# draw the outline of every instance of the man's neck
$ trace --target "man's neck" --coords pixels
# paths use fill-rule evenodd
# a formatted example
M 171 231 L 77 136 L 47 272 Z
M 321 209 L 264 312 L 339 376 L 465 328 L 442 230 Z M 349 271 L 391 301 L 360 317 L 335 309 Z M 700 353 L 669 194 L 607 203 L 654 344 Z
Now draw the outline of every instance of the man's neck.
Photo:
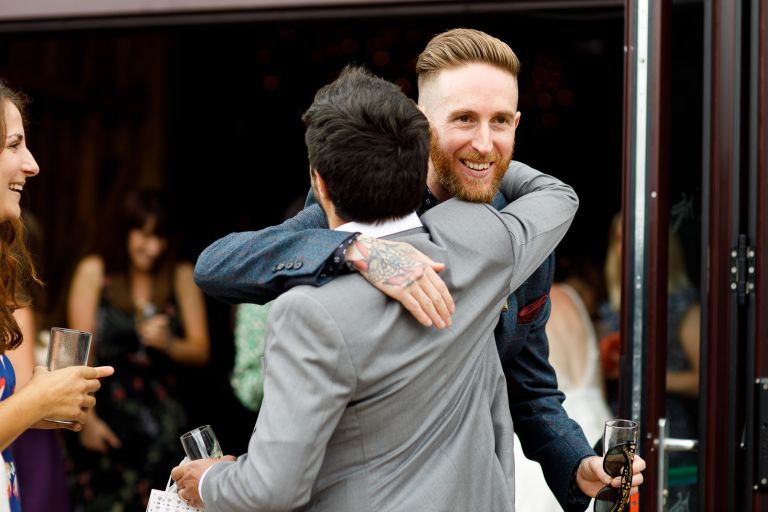
M 445 201 L 451 198 L 452 196 L 439 182 L 435 173 L 431 169 L 427 176 L 427 186 L 432 194 L 441 202 Z

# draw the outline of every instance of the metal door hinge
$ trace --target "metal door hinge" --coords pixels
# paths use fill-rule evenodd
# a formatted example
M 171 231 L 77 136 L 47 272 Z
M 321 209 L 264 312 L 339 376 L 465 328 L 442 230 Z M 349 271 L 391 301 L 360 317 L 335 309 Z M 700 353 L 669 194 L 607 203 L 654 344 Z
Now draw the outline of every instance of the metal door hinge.
M 754 292 L 756 267 L 755 264 L 755 248 L 748 245 L 747 235 L 741 234 L 738 237 L 738 247 L 732 249 L 730 253 L 730 287 L 732 295 L 737 293 L 739 304 L 744 304 L 748 296 Z

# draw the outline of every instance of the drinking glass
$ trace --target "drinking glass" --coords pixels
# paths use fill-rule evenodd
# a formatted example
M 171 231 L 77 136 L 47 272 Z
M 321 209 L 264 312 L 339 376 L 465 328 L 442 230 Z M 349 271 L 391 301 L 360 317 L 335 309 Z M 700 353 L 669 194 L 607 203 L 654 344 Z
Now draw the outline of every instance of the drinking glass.
M 137 333 L 138 343 L 137 351 L 133 354 L 131 358 L 133 362 L 140 366 L 148 366 L 150 360 L 145 346 L 141 339 L 139 332 L 142 324 L 156 315 L 157 315 L 157 308 L 150 302 L 136 307 L 135 324 Z
M 610 448 L 627 443 L 632 443 L 636 445 L 639 428 L 636 421 L 621 419 L 612 419 L 606 421 L 604 426 L 603 445 L 603 453 L 607 454 Z
M 51 371 L 72 366 L 86 365 L 87 363 L 92 337 L 92 333 L 59 327 L 53 327 L 51 329 L 46 362 L 47 369 Z M 75 423 L 71 421 L 45 418 L 46 421 L 70 425 Z
M 210 425 L 205 425 L 183 434 L 180 438 L 185 454 L 189 460 L 195 460 L 207 458 L 212 458 L 216 459 L 221 458 L 223 454 L 218 441 Z
M 637 440 L 639 428 L 636 421 L 621 419 L 613 419 L 605 422 L 603 440 L 603 470 L 612 477 L 622 477 L 620 487 L 605 486 L 598 492 L 595 498 L 594 508 L 595 512 L 620 512 L 624 510 L 628 502 L 631 489 L 632 477 L 632 466 Z

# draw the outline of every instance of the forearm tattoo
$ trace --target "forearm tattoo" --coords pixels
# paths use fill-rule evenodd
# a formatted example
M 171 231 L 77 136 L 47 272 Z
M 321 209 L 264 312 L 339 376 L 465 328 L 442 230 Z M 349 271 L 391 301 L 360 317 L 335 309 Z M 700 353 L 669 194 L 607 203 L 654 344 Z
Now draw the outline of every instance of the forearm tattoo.
M 417 252 L 412 246 L 400 243 L 394 244 L 381 241 L 374 242 L 375 239 L 361 240 L 359 236 L 354 243 L 362 257 L 351 262 L 360 273 L 367 274 L 367 279 L 373 284 L 381 283 L 394 286 L 408 287 L 423 275 L 426 263 L 414 258 Z

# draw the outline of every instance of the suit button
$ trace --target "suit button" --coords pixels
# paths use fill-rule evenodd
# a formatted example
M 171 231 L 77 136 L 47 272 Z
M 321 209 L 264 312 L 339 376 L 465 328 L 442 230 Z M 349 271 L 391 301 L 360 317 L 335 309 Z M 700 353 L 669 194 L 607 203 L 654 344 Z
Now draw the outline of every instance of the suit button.
M 285 268 L 285 264 L 282 262 L 281 262 L 275 267 L 278 271 Z
M 287 262 L 285 265 L 285 269 L 292 269 L 293 267 L 293 263 L 291 262 Z
M 297 261 L 295 262 L 294 263 L 294 268 L 297 269 L 301 268 L 303 265 L 302 261 Z

